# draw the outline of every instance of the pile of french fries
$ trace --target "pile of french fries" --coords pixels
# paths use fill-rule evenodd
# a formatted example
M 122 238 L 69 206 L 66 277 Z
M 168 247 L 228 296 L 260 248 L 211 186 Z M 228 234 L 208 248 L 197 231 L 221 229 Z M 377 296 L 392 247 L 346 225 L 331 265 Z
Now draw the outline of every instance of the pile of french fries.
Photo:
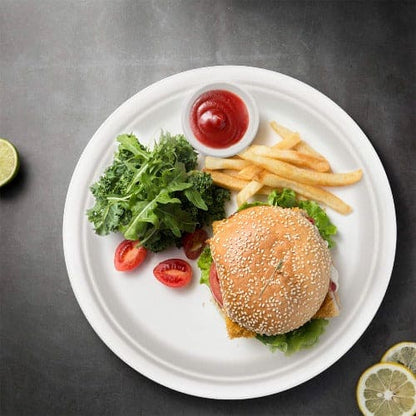
M 362 169 L 344 173 L 333 173 L 327 159 L 302 140 L 298 132 L 292 131 L 272 120 L 270 124 L 272 128 L 282 139 L 273 146 L 253 145 L 237 156 L 229 158 L 206 157 L 204 170 L 211 174 L 214 182 L 218 185 L 237 192 L 237 201 L 238 207 L 256 194 L 268 194 L 274 189 L 290 188 L 302 197 L 322 203 L 340 213 L 345 215 L 351 212 L 352 208 L 340 198 L 322 187 L 339 186 L 349 185 L 358 182 L 362 177 Z

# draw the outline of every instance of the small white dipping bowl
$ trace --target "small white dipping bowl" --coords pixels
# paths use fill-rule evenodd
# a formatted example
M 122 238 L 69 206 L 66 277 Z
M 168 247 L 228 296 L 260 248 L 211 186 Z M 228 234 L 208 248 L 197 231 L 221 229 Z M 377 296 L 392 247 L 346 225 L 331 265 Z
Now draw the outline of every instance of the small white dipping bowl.
M 257 105 L 253 97 L 244 89 L 232 83 L 224 82 L 218 82 L 207 84 L 193 91 L 191 95 L 185 101 L 182 114 L 182 125 L 185 136 L 194 148 L 202 154 L 219 157 L 230 157 L 242 151 L 251 144 L 257 133 L 259 125 L 259 114 Z M 242 138 L 236 143 L 226 148 L 216 148 L 210 147 L 200 142 L 194 135 L 190 123 L 190 118 L 192 106 L 199 96 L 206 92 L 212 90 L 224 90 L 235 94 L 243 101 L 247 109 L 248 115 L 248 126 L 246 131 Z

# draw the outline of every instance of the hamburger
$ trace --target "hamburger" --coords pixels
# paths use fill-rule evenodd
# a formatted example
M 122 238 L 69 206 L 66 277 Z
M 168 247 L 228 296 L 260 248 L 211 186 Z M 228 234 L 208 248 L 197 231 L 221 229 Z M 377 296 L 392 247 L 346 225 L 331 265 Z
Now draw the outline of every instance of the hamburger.
M 214 296 L 223 312 L 228 333 L 231 338 L 261 336 L 272 337 L 292 333 L 315 319 L 329 318 L 339 314 L 338 298 L 331 277 L 332 262 L 327 242 L 321 236 L 318 229 L 305 211 L 298 208 L 283 208 L 276 206 L 260 205 L 247 208 L 234 214 L 227 219 L 213 223 L 213 237 L 208 241 L 212 258 L 209 277 L 210 286 Z

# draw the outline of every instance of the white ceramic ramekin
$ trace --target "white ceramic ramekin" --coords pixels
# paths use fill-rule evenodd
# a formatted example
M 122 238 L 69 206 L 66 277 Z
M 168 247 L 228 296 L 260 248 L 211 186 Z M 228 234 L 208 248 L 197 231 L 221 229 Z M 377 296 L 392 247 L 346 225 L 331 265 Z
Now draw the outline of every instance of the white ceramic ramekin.
M 217 82 L 215 83 L 207 84 L 193 91 L 187 98 L 184 104 L 182 115 L 182 125 L 185 136 L 194 148 L 202 154 L 207 155 L 221 157 L 230 157 L 242 151 L 251 144 L 257 133 L 259 125 L 259 114 L 257 105 L 254 99 L 247 90 L 233 83 L 225 82 Z M 242 138 L 236 143 L 226 148 L 216 148 L 210 147 L 200 142 L 194 135 L 190 123 L 190 118 L 192 107 L 197 98 L 204 93 L 212 90 L 224 90 L 235 94 L 243 101 L 247 109 L 248 115 L 248 126 L 246 131 Z

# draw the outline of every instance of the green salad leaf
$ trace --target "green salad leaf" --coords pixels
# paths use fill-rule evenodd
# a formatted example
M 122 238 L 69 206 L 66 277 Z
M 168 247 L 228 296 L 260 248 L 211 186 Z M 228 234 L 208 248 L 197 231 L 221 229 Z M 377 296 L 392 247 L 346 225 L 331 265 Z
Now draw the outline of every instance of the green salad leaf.
M 302 349 L 309 348 L 315 344 L 316 344 L 321 334 L 325 332 L 325 328 L 329 321 L 325 319 L 312 319 L 301 327 L 287 333 L 273 336 L 257 335 L 256 338 L 270 348 L 272 352 L 276 351 L 277 349 L 283 351 L 286 355 L 290 355 Z
M 211 265 L 213 261 L 211 254 L 211 252 L 209 246 L 206 246 L 202 252 L 198 260 L 197 264 L 201 272 L 200 282 L 201 284 L 205 284 L 209 287 L 210 287 L 209 278 L 209 274 Z
M 307 200 L 299 200 L 298 203 L 298 207 L 305 210 L 308 214 L 313 220 L 319 231 L 322 238 L 328 242 L 328 247 L 331 248 L 335 246 L 335 242 L 331 237 L 336 234 L 337 230 L 336 226 L 332 224 L 327 214 L 316 202 Z
M 271 205 L 279 206 L 285 208 L 292 208 L 298 206 L 297 203 L 298 202 L 294 191 L 290 189 L 285 188 L 280 192 L 276 190 L 275 190 L 270 193 L 268 197 L 268 203 Z
M 241 205 L 238 207 L 237 212 L 241 211 L 248 208 L 258 206 L 264 206 L 269 205 L 268 203 L 259 201 L 256 201 L 252 202 L 245 202 Z
M 119 144 L 112 163 L 96 183 L 90 188 L 95 200 L 94 206 L 87 211 L 87 215 L 97 234 L 106 235 L 112 232 L 121 232 L 128 240 L 139 240 L 143 246 L 152 251 L 159 252 L 172 245 L 181 245 L 181 235 L 186 232 L 192 232 L 198 227 L 209 225 L 214 221 L 225 217 L 224 203 L 230 198 L 230 192 L 215 185 L 209 173 L 194 170 L 197 163 L 197 154 L 182 134 L 173 136 L 169 133 L 163 132 L 152 150 L 142 145 L 134 135 L 125 134 L 118 136 L 117 140 Z

